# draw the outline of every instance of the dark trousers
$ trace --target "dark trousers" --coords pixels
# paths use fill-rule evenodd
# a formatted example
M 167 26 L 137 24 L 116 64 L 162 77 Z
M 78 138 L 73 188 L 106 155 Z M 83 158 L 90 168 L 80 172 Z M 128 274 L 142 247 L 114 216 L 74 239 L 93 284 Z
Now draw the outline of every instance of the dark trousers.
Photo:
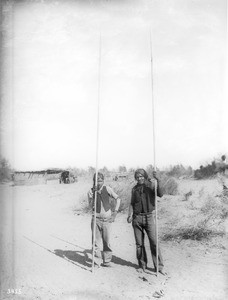
M 149 241 L 152 258 L 155 269 L 157 270 L 156 253 L 156 236 L 155 223 L 154 216 L 153 214 L 150 214 L 146 215 L 134 215 L 133 218 L 132 226 L 133 226 L 136 243 L 136 253 L 138 261 L 139 267 L 146 267 L 147 265 L 147 256 L 146 252 L 144 238 L 145 240 L 145 231 L 147 235 L 149 240 Z M 158 269 L 159 271 L 163 269 L 163 261 L 161 253 L 159 247 L 158 248 L 158 261 L 159 267 Z
M 103 259 L 104 263 L 107 263 L 111 261 L 112 257 L 112 252 L 110 244 L 111 227 L 112 225 L 109 221 L 108 219 L 102 219 L 96 218 L 95 238 L 95 257 L 97 257 L 99 263 L 102 259 L 102 243 L 103 245 Z M 92 218 L 91 226 L 92 232 L 92 244 L 93 242 L 93 221 L 94 219 Z

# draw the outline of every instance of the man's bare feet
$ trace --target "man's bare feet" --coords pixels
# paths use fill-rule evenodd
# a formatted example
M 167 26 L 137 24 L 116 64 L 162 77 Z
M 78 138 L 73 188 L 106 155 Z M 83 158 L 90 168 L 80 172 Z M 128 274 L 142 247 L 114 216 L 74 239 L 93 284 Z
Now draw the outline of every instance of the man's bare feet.
M 167 276 L 168 275 L 167 272 L 166 272 L 162 269 L 161 268 L 158 272 L 164 276 Z M 154 269 L 154 272 L 157 273 L 157 271 L 158 270 Z
M 109 262 L 105 262 L 107 263 L 103 263 L 102 266 L 105 267 L 112 267 L 112 264 Z
M 139 273 L 147 272 L 146 271 L 146 267 L 139 267 L 139 268 L 135 270 Z
M 166 274 L 168 273 L 163 270 L 159 270 L 159 273 L 165 276 L 168 275 Z

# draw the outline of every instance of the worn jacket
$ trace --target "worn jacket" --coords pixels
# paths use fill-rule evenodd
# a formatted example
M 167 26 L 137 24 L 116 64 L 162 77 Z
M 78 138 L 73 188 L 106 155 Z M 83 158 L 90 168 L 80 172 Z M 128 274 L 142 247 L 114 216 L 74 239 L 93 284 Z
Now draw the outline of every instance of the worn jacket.
M 151 213 L 155 208 L 155 189 L 151 182 L 149 182 L 149 183 L 141 185 L 137 184 L 137 185 L 133 187 L 132 192 L 131 200 L 131 204 L 133 208 L 133 214 L 136 215 L 142 213 Z M 157 196 L 161 197 L 164 195 L 163 194 L 160 187 L 159 181 L 157 181 Z

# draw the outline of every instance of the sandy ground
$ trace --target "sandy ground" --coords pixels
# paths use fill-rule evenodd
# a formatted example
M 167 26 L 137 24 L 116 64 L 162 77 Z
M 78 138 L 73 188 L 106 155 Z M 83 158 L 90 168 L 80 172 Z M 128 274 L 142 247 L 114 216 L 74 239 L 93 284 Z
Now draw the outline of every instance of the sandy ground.
M 152 271 L 152 262 L 150 257 L 148 274 L 140 274 L 136 272 L 137 263 L 135 255 L 135 243 L 131 224 L 126 223 L 126 214 L 120 213 L 113 224 L 112 242 L 113 254 L 113 265 L 110 269 L 102 267 L 91 273 L 91 263 L 84 253 L 90 254 L 91 248 L 91 216 L 80 211 L 81 207 L 86 204 L 86 192 L 90 186 L 89 182 L 80 181 L 69 185 L 61 185 L 53 181 L 46 185 L 20 186 L 1 185 L 1 299 L 114 299 L 132 299 L 155 299 L 153 296 L 156 291 L 163 291 L 162 299 L 228 299 L 228 259 L 227 248 L 221 241 L 210 243 L 204 243 L 192 241 L 179 242 L 162 242 L 161 247 L 168 276 L 156 276 Z M 166 200 L 161 200 L 159 205 L 173 205 L 173 211 L 181 213 L 181 207 L 178 207 L 178 202 L 172 204 Z M 159 221 L 161 227 L 165 220 L 161 217 Z

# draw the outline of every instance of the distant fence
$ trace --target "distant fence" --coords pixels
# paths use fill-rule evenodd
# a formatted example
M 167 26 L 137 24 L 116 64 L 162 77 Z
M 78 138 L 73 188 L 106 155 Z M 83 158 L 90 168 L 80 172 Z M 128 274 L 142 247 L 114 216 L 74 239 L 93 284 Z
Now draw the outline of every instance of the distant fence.
M 43 171 L 17 171 L 12 174 L 12 179 L 15 185 L 26 185 L 41 184 L 45 184 L 50 180 L 59 180 L 60 175 L 62 171 L 63 170 L 45 170 Z
M 123 172 L 122 173 L 118 173 L 112 174 L 113 180 L 116 181 L 130 179 L 128 178 L 132 177 L 132 174 L 131 173 Z

